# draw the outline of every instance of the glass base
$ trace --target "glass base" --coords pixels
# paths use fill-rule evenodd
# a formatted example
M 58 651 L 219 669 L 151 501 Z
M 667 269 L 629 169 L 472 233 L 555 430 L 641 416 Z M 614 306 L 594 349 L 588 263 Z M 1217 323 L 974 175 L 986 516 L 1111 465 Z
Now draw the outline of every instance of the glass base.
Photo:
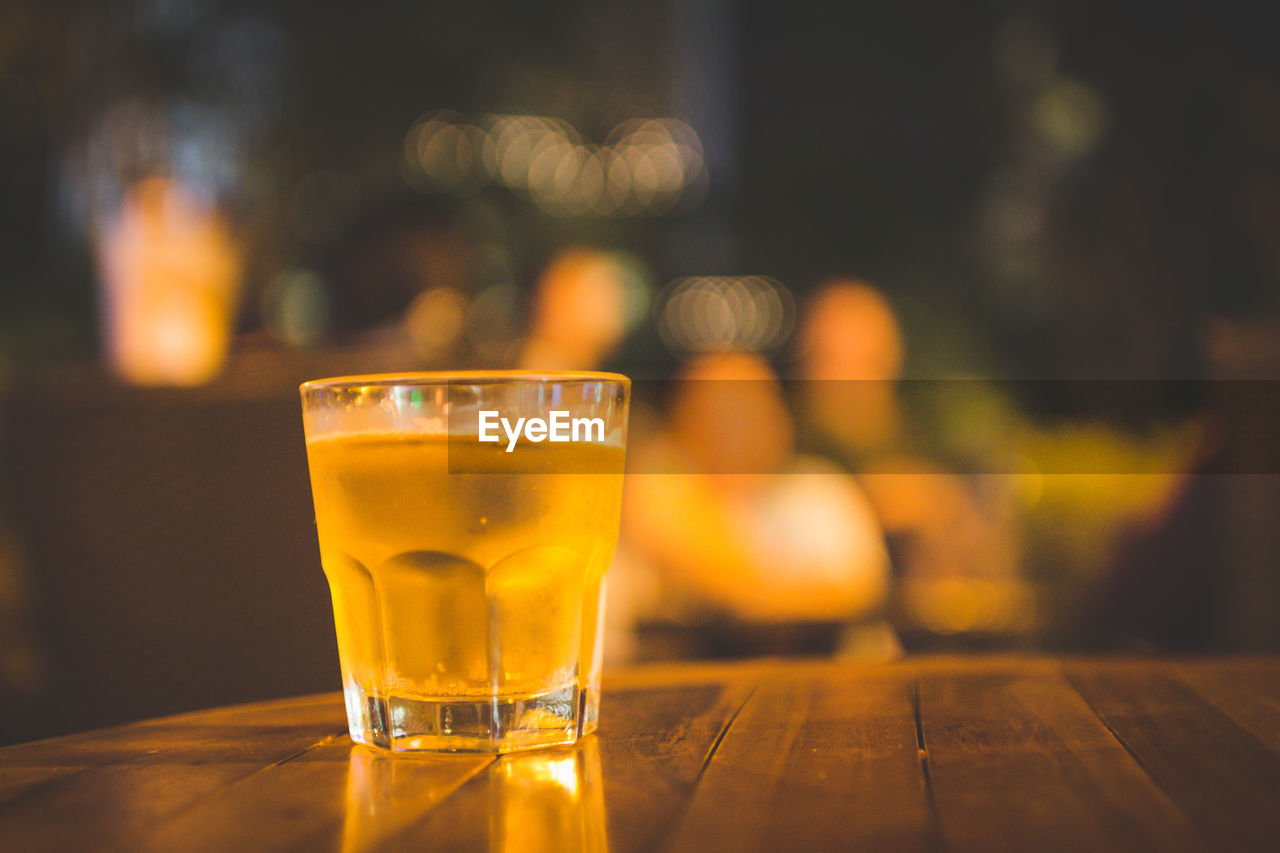
M 350 734 L 353 741 L 397 752 L 420 751 L 498 753 L 573 743 L 596 728 L 598 698 L 575 683 L 535 695 L 434 699 L 399 696 L 378 697 L 367 693 L 355 684 L 347 683 L 345 692 Z

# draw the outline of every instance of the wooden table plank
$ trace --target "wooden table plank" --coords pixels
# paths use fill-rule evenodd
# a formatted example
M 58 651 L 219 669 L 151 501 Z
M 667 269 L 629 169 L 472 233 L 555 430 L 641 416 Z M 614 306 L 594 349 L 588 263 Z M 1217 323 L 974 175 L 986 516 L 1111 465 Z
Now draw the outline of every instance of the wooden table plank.
M 0 779 L 29 774 L 32 767 L 48 767 L 54 761 L 83 768 L 79 772 L 59 774 L 14 794 L 0 804 L 0 837 L 21 837 L 40 849 L 133 848 L 157 822 L 276 762 L 286 761 L 314 746 L 319 740 L 337 737 L 331 725 L 318 731 L 314 726 L 276 725 L 211 725 L 173 721 L 121 727 L 3 749 Z
M 31 849 L 70 850 L 142 850 L 156 819 L 188 806 L 211 793 L 253 773 L 257 765 L 160 763 L 156 764 L 124 764 L 101 767 L 75 775 L 55 785 L 9 802 L 7 811 L 0 817 L 0 838 L 22 838 Z
M 281 760 L 310 746 L 323 737 L 346 729 L 345 719 L 325 725 L 292 725 L 283 713 L 276 725 L 170 723 L 163 721 L 132 725 L 17 745 L 0 750 L 0 761 L 5 766 L 26 766 L 68 763 L 100 766 L 132 761 L 186 761 L 266 764 Z
M 956 851 L 1002 849 L 1088 851 L 1188 850 L 1186 819 L 1114 738 L 1053 664 L 1020 663 L 995 671 L 922 674 L 920 681 L 920 712 L 931 782 L 946 850 Z
M 1259 660 L 1209 660 L 1168 664 L 1178 679 L 1194 688 L 1196 692 L 1274 751 L 1280 751 L 1280 666 L 1273 661 Z
M 1091 662 L 1069 665 L 1067 671 L 1080 693 L 1153 779 L 1188 816 L 1206 847 L 1215 850 L 1280 850 L 1280 754 L 1182 682 L 1160 672 L 1132 665 Z
M 470 781 L 424 821 L 394 839 L 393 849 L 474 850 L 609 850 L 618 853 L 656 849 L 696 781 L 715 742 L 744 701 L 749 689 L 734 681 L 724 684 L 692 683 L 673 688 L 606 692 L 602 703 L 600 732 L 575 749 L 506 756 Z
M 601 732 L 573 748 L 502 756 L 391 756 L 350 744 L 338 693 L 218 709 L 0 749 L 0 845 L 6 849 L 253 850 L 580 850 L 907 849 L 1276 849 L 1280 831 L 1280 660 L 1106 661 L 928 658 L 878 666 L 813 661 L 648 667 L 607 675 Z
M 861 849 L 923 850 L 931 848 L 933 828 L 916 741 L 909 674 L 867 676 L 826 668 L 824 677 L 774 677 L 763 679 L 732 724 L 708 766 L 673 843 L 673 850 L 832 850 Z
M 427 811 L 494 760 L 484 755 L 390 756 L 351 743 L 344 734 L 291 761 L 271 766 L 220 790 L 177 815 L 149 828 L 146 839 L 148 849 L 197 851 L 338 850 L 350 851 L 370 849 Z
M 0 765 L 0 804 L 66 776 L 88 769 L 87 765 L 61 765 L 38 765 L 8 766 Z
M 434 810 L 420 810 L 413 820 L 402 823 L 394 835 L 383 835 L 358 850 L 509 851 L 602 851 L 609 850 L 602 790 L 598 739 L 594 736 L 575 746 L 508 754 L 488 764 Z
M 222 726 L 231 727 L 287 726 L 316 728 L 325 730 L 344 729 L 348 722 L 341 692 L 333 691 L 327 693 L 250 703 L 195 711 L 152 720 L 145 720 L 131 725 L 142 727 L 186 725 L 196 727 Z

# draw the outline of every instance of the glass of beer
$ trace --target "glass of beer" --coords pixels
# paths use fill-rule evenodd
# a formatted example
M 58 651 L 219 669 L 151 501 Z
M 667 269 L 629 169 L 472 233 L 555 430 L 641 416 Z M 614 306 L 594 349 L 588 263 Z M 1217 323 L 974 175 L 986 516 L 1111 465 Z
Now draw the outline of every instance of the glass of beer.
M 595 729 L 598 720 L 604 580 L 617 539 L 630 384 L 624 375 L 586 372 L 545 373 L 495 372 L 358 376 L 307 382 L 301 386 L 304 425 L 322 564 L 331 591 L 350 734 L 354 741 L 394 750 L 502 752 L 572 742 Z

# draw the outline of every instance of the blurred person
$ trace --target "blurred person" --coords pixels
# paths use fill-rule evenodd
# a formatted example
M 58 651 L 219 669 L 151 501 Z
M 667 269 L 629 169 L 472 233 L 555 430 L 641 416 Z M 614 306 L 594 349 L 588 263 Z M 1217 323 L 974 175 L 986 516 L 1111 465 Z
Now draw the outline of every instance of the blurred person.
M 721 633 L 696 653 L 785 652 L 785 648 L 753 648 L 741 640 L 757 627 L 825 624 L 848 627 L 829 649 L 889 657 L 898 651 L 897 640 L 881 617 L 888 595 L 888 558 L 875 516 L 855 481 L 828 462 L 795 453 L 793 424 L 776 374 L 761 356 L 744 353 L 702 355 L 687 365 L 678 380 L 665 429 L 638 451 L 623 498 L 623 556 L 610 583 L 649 594 L 636 613 L 610 612 L 614 620 L 661 618 Z M 642 570 L 652 573 L 646 583 L 635 579 Z
M 559 253 L 543 271 L 536 283 L 531 314 L 530 332 L 520 357 L 520 367 L 528 369 L 541 370 L 590 369 L 598 367 L 621 341 L 626 330 L 626 299 L 624 274 L 618 262 L 610 253 L 588 248 L 572 248 Z
M 1017 540 L 1004 490 L 993 488 L 994 498 L 985 505 L 969 482 L 938 460 L 924 437 L 927 425 L 911 421 L 898 392 L 904 355 L 903 333 L 894 309 L 878 288 L 857 279 L 836 278 L 823 284 L 809 306 L 799 332 L 802 424 L 811 432 L 805 443 L 839 460 L 857 476 L 889 541 L 902 587 L 903 622 L 943 634 L 990 629 L 1007 621 L 999 609 L 1024 609 L 1024 590 L 1014 577 L 1017 564 Z M 977 588 L 982 596 L 998 598 L 990 625 L 967 618 L 974 609 L 967 602 Z
M 855 279 L 835 279 L 823 285 L 811 303 L 800 332 L 801 376 L 804 381 L 806 415 L 825 438 L 839 447 L 843 454 L 870 455 L 887 448 L 901 439 L 901 422 L 896 387 L 901 372 L 903 356 L 902 332 L 896 315 L 886 298 L 875 287 Z

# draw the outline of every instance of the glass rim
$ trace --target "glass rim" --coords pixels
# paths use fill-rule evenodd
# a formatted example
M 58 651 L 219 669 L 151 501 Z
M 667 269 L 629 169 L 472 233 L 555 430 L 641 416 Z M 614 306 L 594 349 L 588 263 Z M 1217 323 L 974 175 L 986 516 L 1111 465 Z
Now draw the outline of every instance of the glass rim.
M 581 384 L 591 382 L 608 382 L 630 385 L 630 378 L 620 373 L 597 371 L 545 371 L 505 369 L 492 370 L 426 371 L 396 373 L 360 374 L 332 377 L 306 381 L 298 387 L 302 394 L 326 389 L 362 387 L 423 387 L 455 384 L 474 385 L 498 385 L 525 382 Z

